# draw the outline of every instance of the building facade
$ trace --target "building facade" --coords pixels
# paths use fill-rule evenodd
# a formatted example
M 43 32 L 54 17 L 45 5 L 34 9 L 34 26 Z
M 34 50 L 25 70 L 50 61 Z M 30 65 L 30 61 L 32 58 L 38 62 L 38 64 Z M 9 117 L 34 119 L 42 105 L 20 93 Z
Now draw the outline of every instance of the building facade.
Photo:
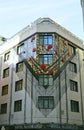
M 7 129 L 14 129 L 41 128 L 41 129 L 45 128 L 49 128 L 53 129 L 65 127 L 70 128 L 78 128 L 78 126 L 84 125 L 84 93 L 83 95 L 84 89 L 84 60 L 83 62 L 84 56 L 84 48 L 83 41 L 61 26 L 49 18 L 40 18 L 30 25 L 25 28 L 21 31 L 5 42 L 0 46 L 0 127 L 4 126 Z

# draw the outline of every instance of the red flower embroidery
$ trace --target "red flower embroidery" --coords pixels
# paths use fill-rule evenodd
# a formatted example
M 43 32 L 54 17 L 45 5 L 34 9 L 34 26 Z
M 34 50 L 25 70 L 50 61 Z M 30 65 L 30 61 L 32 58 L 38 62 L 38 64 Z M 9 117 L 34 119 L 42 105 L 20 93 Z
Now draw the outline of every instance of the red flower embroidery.
M 66 59 L 62 58 L 62 62 L 65 62 L 65 60 Z
M 40 45 L 43 47 L 44 47 L 44 44 Z
M 69 51 L 67 54 L 70 58 L 71 54 Z
M 35 73 L 38 75 L 41 73 L 38 71 Z
M 27 58 L 27 61 L 31 61 L 32 60 L 29 56 L 29 58 Z
M 34 52 L 38 49 L 34 48 L 33 47 L 32 52 Z
M 34 39 L 35 41 L 35 36 L 32 36 L 31 39 L 31 43 Z
M 48 51 L 49 50 L 53 47 L 52 46 L 51 44 L 47 46 Z
M 58 38 L 58 34 L 55 34 L 55 38 Z
M 40 67 L 41 69 L 45 70 L 46 69 L 46 65 L 45 64 L 41 64 Z
M 65 45 L 67 45 L 67 41 L 63 40 L 62 39 L 62 43 Z
M 57 49 L 56 52 L 57 56 L 59 52 Z
M 52 74 L 55 72 L 52 70 L 50 70 L 49 73 Z

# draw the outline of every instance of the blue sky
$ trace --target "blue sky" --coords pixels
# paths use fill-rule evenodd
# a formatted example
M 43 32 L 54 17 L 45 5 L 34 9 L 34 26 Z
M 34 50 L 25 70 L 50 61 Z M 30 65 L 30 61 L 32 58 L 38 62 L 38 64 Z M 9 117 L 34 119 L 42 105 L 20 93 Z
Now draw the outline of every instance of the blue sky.
M 80 3 L 80 0 L 0 0 L 0 35 L 5 36 L 3 37 L 9 38 L 11 37 L 18 32 L 37 19 L 41 17 L 50 17 L 50 18 L 58 23 L 67 29 L 78 37 L 84 40 L 83 24 L 82 11 Z

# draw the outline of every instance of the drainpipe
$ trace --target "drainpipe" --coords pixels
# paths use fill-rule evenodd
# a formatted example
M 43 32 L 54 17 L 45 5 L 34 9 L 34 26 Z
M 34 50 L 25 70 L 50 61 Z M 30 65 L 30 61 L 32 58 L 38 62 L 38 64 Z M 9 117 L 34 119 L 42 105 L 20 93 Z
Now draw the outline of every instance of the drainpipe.
M 27 86 L 27 69 L 25 65 L 25 91 L 24 89 L 25 93 L 24 104 L 24 125 L 26 122 L 26 98 Z
M 12 94 L 13 82 L 13 68 L 14 70 L 13 65 L 12 63 L 11 68 L 11 75 L 9 76 L 12 76 L 8 78 L 10 78 L 10 91 L 9 95 L 10 93 L 10 98 L 9 111 L 9 125 L 11 125 L 11 114 L 12 102 Z
M 65 67 L 65 86 L 66 98 L 66 122 L 68 125 L 68 102 L 67 89 L 67 71 Z
M 81 81 L 82 83 L 81 73 L 82 75 L 81 70 L 81 62 L 78 54 L 79 67 L 79 71 L 80 83 L 80 90 L 81 102 L 81 111 L 82 121 L 82 125 L 84 125 L 84 116 L 83 113 L 84 115 L 83 110 L 83 102 L 82 89 L 82 85 Z
M 59 115 L 60 125 L 60 127 L 62 123 L 61 114 L 61 85 L 60 81 L 61 83 L 60 77 L 60 73 L 59 76 Z
M 33 125 L 33 76 L 31 72 L 31 125 Z
M 60 75 L 60 71 L 59 74 L 59 116 L 60 126 L 60 128 L 62 123 L 61 114 L 61 84 Z M 60 51 L 60 43 L 58 38 L 58 44 L 59 42 L 58 48 L 59 53 Z M 60 61 L 61 63 L 60 59 L 58 64 L 59 64 L 59 71 L 60 69 Z M 58 56 L 60 58 L 60 52 Z

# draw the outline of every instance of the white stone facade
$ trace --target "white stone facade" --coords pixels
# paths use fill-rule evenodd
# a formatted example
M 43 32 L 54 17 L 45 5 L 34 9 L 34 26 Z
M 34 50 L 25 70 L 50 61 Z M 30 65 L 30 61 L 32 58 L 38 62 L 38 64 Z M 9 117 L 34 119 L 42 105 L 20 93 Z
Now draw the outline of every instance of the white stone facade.
M 0 125 L 2 126 L 7 125 L 11 126 L 12 125 L 35 124 L 43 124 L 48 123 L 48 124 L 52 123 L 57 124 L 73 124 L 80 125 L 84 124 L 84 93 L 83 95 L 84 89 L 84 61 L 83 63 L 84 55 L 84 50 L 83 41 L 50 19 L 48 18 L 42 18 L 33 23 L 31 26 L 28 26 L 20 32 L 14 36 L 6 42 L 3 43 L 0 47 Z M 74 72 L 70 71 L 69 62 L 68 63 L 62 71 L 58 75 L 56 79 L 54 80 L 53 85 L 49 86 L 48 86 L 46 90 L 43 86 L 39 85 L 38 81 L 25 64 L 23 64 L 23 70 L 18 72 L 16 72 L 16 68 L 17 64 L 18 63 L 24 60 L 24 59 L 32 56 L 32 57 L 36 58 L 36 52 L 34 53 L 33 54 L 32 49 L 36 47 L 36 42 L 37 35 L 42 34 L 52 34 L 56 33 L 60 36 L 70 41 L 71 46 L 76 48 L 76 55 L 71 59 L 71 63 L 75 64 L 77 68 L 76 72 Z M 50 97 L 48 96 L 54 97 L 54 105 L 53 109 L 39 109 L 38 106 L 38 97 L 40 96 L 45 96 Z M 18 91 L 15 91 L 15 86 L 17 81 L 20 81 L 18 80 L 23 80 L 22 89 Z M 70 88 L 70 81 L 75 81 L 73 82 L 77 83 L 78 90 L 73 89 L 73 92 Z M 71 110 L 71 102 L 76 100 L 76 104 L 78 104 L 78 110 L 77 108 L 76 111 Z M 15 111 L 15 101 L 21 101 L 21 110 L 17 111 L 17 107 Z M 24 42 L 24 46 L 21 54 L 17 55 L 17 49 L 19 45 L 23 44 Z M 9 76 L 8 76 L 4 78 L 3 71 L 8 68 L 9 68 Z M 7 94 L 3 94 L 5 90 L 2 90 L 2 87 L 6 85 L 8 85 L 8 92 Z M 10 52 L 10 54 L 9 58 L 4 61 L 4 56 L 9 52 Z M 7 104 L 7 110 L 1 110 L 3 107 L 2 103 L 3 104 Z M 35 40 L 31 43 L 31 38 L 34 34 Z M 72 109 L 76 109 L 74 107 L 77 107 L 77 105 L 72 108 Z

